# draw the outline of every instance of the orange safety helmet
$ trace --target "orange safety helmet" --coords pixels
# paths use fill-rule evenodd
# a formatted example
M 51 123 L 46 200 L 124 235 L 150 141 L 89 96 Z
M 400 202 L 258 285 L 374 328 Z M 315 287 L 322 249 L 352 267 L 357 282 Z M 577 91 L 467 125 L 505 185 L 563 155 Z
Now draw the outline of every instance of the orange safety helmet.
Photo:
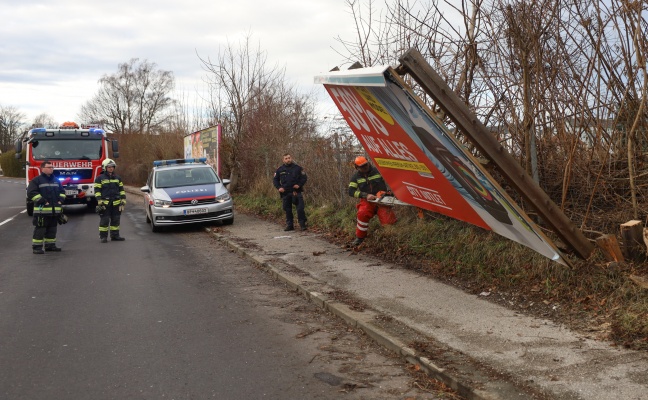
M 359 156 L 355 158 L 354 163 L 356 167 L 360 167 L 367 164 L 368 162 L 368 160 L 363 156 Z

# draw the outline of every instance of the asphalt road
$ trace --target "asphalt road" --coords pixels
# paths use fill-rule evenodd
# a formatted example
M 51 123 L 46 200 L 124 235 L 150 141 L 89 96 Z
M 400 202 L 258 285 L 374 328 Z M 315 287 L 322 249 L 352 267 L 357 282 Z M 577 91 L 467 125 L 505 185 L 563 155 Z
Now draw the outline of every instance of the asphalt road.
M 309 303 L 275 285 L 267 275 L 211 238 L 200 228 L 187 228 L 156 234 L 149 231 L 138 197 L 129 195 L 129 205 L 122 218 L 122 235 L 127 241 L 99 243 L 97 215 L 86 213 L 85 206 L 68 208 L 69 223 L 60 227 L 56 242 L 64 251 L 35 256 L 31 251 L 32 220 L 24 214 L 24 180 L 0 178 L 0 399 L 242 399 L 337 399 L 343 391 L 345 398 L 436 398 L 409 387 L 412 379 L 400 361 L 382 353 L 357 334 L 308 308 Z

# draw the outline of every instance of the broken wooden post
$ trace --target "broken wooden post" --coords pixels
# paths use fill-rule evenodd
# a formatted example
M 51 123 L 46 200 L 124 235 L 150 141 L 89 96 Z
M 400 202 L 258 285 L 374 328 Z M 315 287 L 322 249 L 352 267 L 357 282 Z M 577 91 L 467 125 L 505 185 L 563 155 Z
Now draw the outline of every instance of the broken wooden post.
M 624 262 L 624 257 L 618 242 L 615 235 L 607 234 L 603 235 L 596 239 L 597 246 L 601 249 L 603 254 L 607 261 Z
M 620 225 L 621 235 L 623 243 L 623 248 L 622 246 L 623 253 L 626 259 L 638 262 L 644 262 L 646 255 L 646 248 L 643 239 L 643 223 L 639 220 L 632 220 Z

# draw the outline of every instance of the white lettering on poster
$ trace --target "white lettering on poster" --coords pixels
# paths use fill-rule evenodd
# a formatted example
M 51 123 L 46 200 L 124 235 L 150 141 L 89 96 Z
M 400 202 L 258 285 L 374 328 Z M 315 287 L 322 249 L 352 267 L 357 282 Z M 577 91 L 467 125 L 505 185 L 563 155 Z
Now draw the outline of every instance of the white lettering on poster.
M 351 88 L 343 87 L 331 87 L 330 90 L 335 100 L 340 104 L 340 109 L 348 115 L 347 121 L 359 130 L 364 130 L 371 134 L 389 136 L 388 131 L 378 117 L 377 117 L 369 110 L 364 109 L 361 103 L 353 93 Z M 401 142 L 389 140 L 379 137 L 358 133 L 358 137 L 365 144 L 365 148 L 371 153 L 375 153 L 395 159 L 418 162 L 418 160 L 405 144 Z
M 393 158 L 404 160 L 413 161 L 418 161 L 416 157 L 410 152 L 406 145 L 401 142 L 391 141 L 379 138 L 378 137 L 378 141 L 382 146 L 384 152 Z
M 440 194 L 436 191 L 432 189 L 425 187 L 420 186 L 407 182 L 403 182 L 408 191 L 414 198 L 416 200 L 435 205 L 435 206 L 440 207 L 450 210 L 453 209 L 448 206 Z
M 364 111 L 360 103 L 355 96 L 351 93 L 349 88 L 340 88 L 334 87 L 330 89 L 335 99 L 339 102 L 341 109 L 349 115 L 349 122 L 351 122 L 356 129 L 363 129 L 369 132 L 371 129 L 363 117 Z
M 370 112 L 367 112 L 366 114 L 369 120 L 369 121 L 378 133 L 382 134 L 389 137 L 389 133 L 381 121 L 377 116 Z

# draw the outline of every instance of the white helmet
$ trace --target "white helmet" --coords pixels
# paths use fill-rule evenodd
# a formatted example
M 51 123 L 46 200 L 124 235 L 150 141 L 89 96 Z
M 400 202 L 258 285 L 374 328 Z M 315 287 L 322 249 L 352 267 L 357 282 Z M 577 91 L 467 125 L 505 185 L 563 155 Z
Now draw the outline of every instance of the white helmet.
M 104 170 L 108 167 L 116 167 L 116 166 L 115 162 L 111 159 L 107 158 L 102 162 L 102 166 Z

